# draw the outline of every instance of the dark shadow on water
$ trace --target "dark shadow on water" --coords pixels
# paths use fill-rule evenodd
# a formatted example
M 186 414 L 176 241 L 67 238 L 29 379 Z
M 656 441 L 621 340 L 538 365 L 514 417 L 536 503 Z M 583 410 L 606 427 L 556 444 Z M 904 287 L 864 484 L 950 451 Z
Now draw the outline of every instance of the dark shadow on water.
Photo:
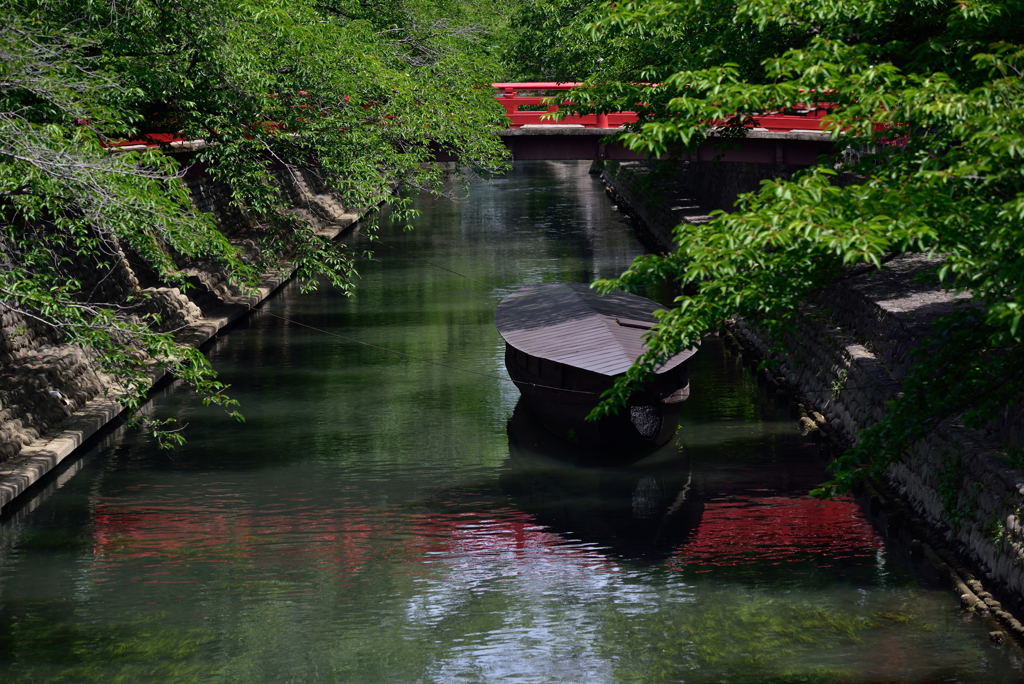
M 697 496 L 687 458 L 671 443 L 653 452 L 642 453 L 639 460 L 620 453 L 621 462 L 615 463 L 609 454 L 576 446 L 558 438 L 543 428 L 520 401 L 508 424 L 509 459 L 500 476 L 501 487 L 521 509 L 533 515 L 538 522 L 565 536 L 606 547 L 611 555 L 625 559 L 661 561 L 686 539 L 699 522 L 703 505 Z

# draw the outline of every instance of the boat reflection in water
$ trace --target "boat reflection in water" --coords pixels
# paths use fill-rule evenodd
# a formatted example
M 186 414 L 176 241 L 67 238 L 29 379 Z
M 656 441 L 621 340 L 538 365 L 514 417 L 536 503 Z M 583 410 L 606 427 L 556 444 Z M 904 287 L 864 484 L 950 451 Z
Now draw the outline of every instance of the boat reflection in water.
M 519 509 L 531 515 L 536 522 L 565 538 L 603 547 L 608 557 L 662 563 L 667 570 L 704 573 L 713 570 L 793 577 L 798 567 L 812 574 L 820 567 L 872 568 L 881 541 L 853 499 L 842 497 L 821 501 L 806 495 L 822 473 L 807 460 L 808 454 L 783 446 L 768 458 L 753 452 L 757 443 L 742 439 L 728 444 L 728 459 L 719 448 L 705 446 L 687 447 L 685 453 L 677 440 L 656 449 L 623 453 L 570 444 L 541 426 L 522 398 L 508 423 L 509 461 L 501 476 L 501 486 Z
M 641 460 L 625 455 L 595 450 L 566 442 L 540 424 L 521 398 L 508 424 L 509 462 L 501 477 L 502 488 L 516 501 L 517 506 L 533 515 L 537 522 L 567 536 L 606 547 L 611 555 L 623 558 L 662 561 L 688 538 L 700 520 L 703 504 L 696 496 L 687 460 L 675 444 L 667 444 L 654 451 L 647 450 Z

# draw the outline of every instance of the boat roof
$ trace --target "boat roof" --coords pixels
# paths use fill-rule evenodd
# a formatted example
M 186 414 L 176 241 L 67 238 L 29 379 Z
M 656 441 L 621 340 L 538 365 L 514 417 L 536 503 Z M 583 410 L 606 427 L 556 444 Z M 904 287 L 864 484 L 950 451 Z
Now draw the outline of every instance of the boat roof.
M 500 334 L 509 345 L 529 355 L 609 376 L 624 373 L 645 349 L 644 336 L 657 320 L 652 313 L 661 306 L 652 300 L 621 291 L 600 295 L 586 284 L 574 283 L 552 283 L 522 287 L 502 300 L 496 309 L 495 322 Z M 673 356 L 655 372 L 661 373 L 674 368 L 694 354 L 696 350 L 690 349 Z

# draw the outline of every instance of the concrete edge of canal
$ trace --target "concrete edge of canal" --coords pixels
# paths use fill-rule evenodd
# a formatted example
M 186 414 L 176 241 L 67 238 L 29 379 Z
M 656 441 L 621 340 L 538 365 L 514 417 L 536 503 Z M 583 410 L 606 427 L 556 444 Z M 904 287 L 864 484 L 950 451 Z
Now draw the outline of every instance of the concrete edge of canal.
M 926 558 L 960 598 L 962 608 L 992 621 L 992 641 L 1012 640 L 1024 646 L 1024 626 L 1018 618 L 1024 608 L 1024 471 L 1012 468 L 1000 454 L 999 435 L 1013 435 L 1023 422 L 1019 411 L 996 417 L 984 433 L 953 422 L 941 424 L 879 480 L 869 483 L 857 494 L 882 534 L 909 549 L 910 555 Z M 887 402 L 896 395 L 913 361 L 912 350 L 926 337 L 936 319 L 954 309 L 962 298 L 918 282 L 917 275 L 934 267 L 935 260 L 921 255 L 906 255 L 889 262 L 884 269 L 852 272 L 805 304 L 791 329 L 778 340 L 746 321 L 735 320 L 727 333 L 744 353 L 774 362 L 765 377 L 799 398 L 801 429 L 818 434 L 840 449 L 852 444 L 857 433 L 882 417 Z M 604 163 L 598 172 L 614 202 L 631 217 L 650 249 L 666 250 L 672 244 L 671 228 L 678 224 L 707 222 L 707 205 L 729 209 L 730 200 L 719 195 L 701 197 L 702 189 L 716 173 L 726 188 L 753 189 L 766 171 L 724 164 L 732 169 L 685 168 L 636 162 Z M 951 523 L 947 510 L 952 504 L 960 519 Z
M 118 399 L 118 393 L 110 381 L 99 376 L 82 352 L 67 345 L 48 345 L 41 335 L 35 340 L 25 324 L 20 317 L 6 313 L 0 322 L 7 339 L 15 340 L 10 349 L 0 349 L 11 384 L 0 389 L 0 514 L 4 514 L 29 491 L 86 443 L 116 421 L 128 409 Z M 229 326 L 248 316 L 292 277 L 295 269 L 287 265 L 266 274 L 255 289 L 242 291 L 229 287 L 221 274 L 197 267 L 189 270 L 195 289 L 186 296 L 176 288 L 142 287 L 128 260 L 123 255 L 118 274 L 120 295 L 147 293 L 154 302 L 154 307 L 165 319 L 179 323 L 178 341 L 202 348 Z M 352 231 L 362 215 L 346 210 L 335 195 L 297 168 L 285 168 L 276 173 L 277 180 L 293 202 L 294 212 L 308 220 L 314 232 L 333 241 Z M 229 209 L 229 188 L 202 173 L 185 176 L 197 208 L 215 213 L 219 222 L 236 224 L 248 220 Z M 151 390 L 170 379 L 162 370 L 151 375 Z

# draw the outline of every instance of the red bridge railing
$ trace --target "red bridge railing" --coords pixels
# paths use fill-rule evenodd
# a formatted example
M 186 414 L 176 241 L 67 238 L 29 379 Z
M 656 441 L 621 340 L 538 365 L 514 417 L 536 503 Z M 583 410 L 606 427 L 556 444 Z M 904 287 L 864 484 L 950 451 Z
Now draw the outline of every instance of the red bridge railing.
M 569 116 L 555 120 L 543 116 L 558 111 L 558 106 L 545 104 L 545 99 L 557 96 L 561 92 L 567 92 L 583 84 L 574 82 L 524 82 L 520 83 L 493 83 L 493 87 L 500 93 L 494 97 L 505 109 L 510 123 L 509 127 L 513 129 L 528 125 L 580 125 L 586 128 L 617 128 L 638 120 L 637 112 L 624 112 L 578 116 Z M 786 132 L 798 130 L 826 131 L 823 119 L 833 108 L 829 103 L 818 103 L 780 112 L 769 112 L 755 117 L 754 127 L 776 132 Z M 566 98 L 560 104 L 570 104 L 572 99 Z
M 567 116 L 556 121 L 541 116 L 558 111 L 558 105 L 545 105 L 544 100 L 561 92 L 566 92 L 582 84 L 573 82 L 524 82 L 522 83 L 495 83 L 491 85 L 501 93 L 494 98 L 505 108 L 511 128 L 520 128 L 525 125 L 581 125 L 588 128 L 616 128 L 637 121 L 637 114 L 633 112 L 626 112 L 577 116 Z M 560 104 L 570 104 L 572 100 L 566 99 Z
M 566 93 L 583 84 L 574 82 L 523 82 L 519 83 L 492 83 L 498 93 L 495 98 L 505 109 L 510 128 L 515 129 L 532 125 L 575 125 L 587 128 L 613 129 L 638 121 L 637 112 L 623 112 L 568 116 L 555 120 L 544 116 L 558 111 L 559 105 L 545 103 L 546 99 Z M 782 133 L 797 130 L 826 131 L 823 119 L 833 108 L 830 103 L 815 103 L 782 112 L 769 112 L 755 117 L 754 127 Z M 189 140 L 176 133 L 148 133 L 139 135 L 138 139 L 104 142 L 105 146 L 122 149 L 134 149 L 170 146 L 187 146 L 203 142 Z M 264 122 L 260 126 L 276 128 L 275 122 Z M 570 104 L 572 100 L 567 97 L 560 101 L 562 105 Z

